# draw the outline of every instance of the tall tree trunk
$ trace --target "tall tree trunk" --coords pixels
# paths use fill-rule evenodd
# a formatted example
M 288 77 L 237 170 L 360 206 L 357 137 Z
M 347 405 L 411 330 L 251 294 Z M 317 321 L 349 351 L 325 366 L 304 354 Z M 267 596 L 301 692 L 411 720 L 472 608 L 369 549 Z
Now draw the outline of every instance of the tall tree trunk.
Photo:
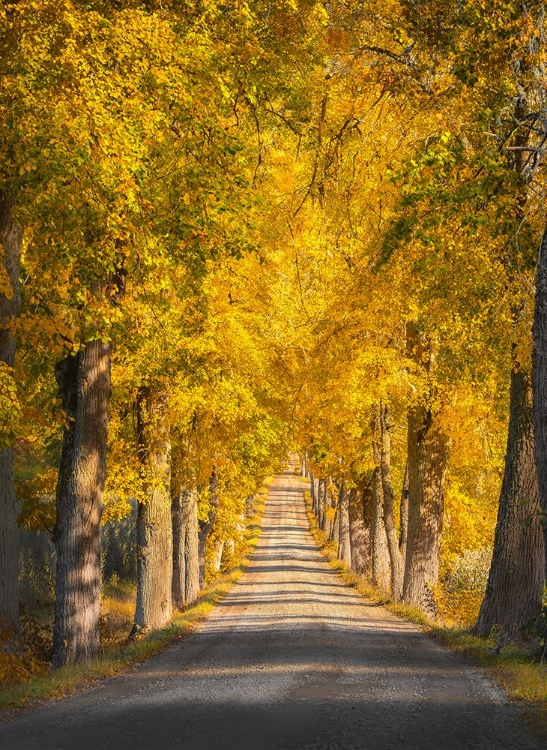
M 539 504 L 539 494 L 535 462 L 531 386 L 529 374 L 514 368 L 511 374 L 510 401 L 510 416 L 504 474 L 501 491 L 496 528 L 493 555 L 486 592 L 474 631 L 477 635 L 488 636 L 493 629 L 501 640 L 518 638 L 529 621 L 540 614 L 544 577 L 545 557 L 542 531 L 538 516 Z
M 405 561 L 406 557 L 408 530 L 408 500 L 409 496 L 408 473 L 408 460 L 405 467 L 405 472 L 400 502 L 400 518 L 399 541 L 399 549 L 402 560 Z
M 409 499 L 407 549 L 403 595 L 405 601 L 431 613 L 435 612 L 434 591 L 438 581 L 440 541 L 443 526 L 445 481 L 448 452 L 448 440 L 436 422 L 432 412 L 421 404 L 410 409 L 408 421 Z
M 213 546 L 211 558 L 211 566 L 214 571 L 218 573 L 221 569 L 222 560 L 225 544 L 225 540 L 218 539 L 214 542 Z
M 198 597 L 200 586 L 199 551 L 199 540 L 198 536 L 199 530 L 197 496 L 197 492 L 191 492 L 185 511 L 186 521 L 186 529 L 184 543 L 185 571 L 185 600 L 187 605 L 194 603 Z
M 538 511 L 544 501 L 546 476 L 545 459 L 545 354 L 546 236 L 544 232 L 538 254 L 533 334 L 532 379 L 524 372 L 518 362 L 514 362 L 511 374 L 509 425 L 504 474 L 500 496 L 492 562 L 485 596 L 474 631 L 477 635 L 486 636 L 494 630 L 500 644 L 505 640 L 523 636 L 522 629 L 541 612 L 541 598 L 545 575 L 545 543 L 538 517 Z M 526 179 L 523 173 L 530 130 L 520 127 L 515 134 L 515 149 L 508 153 L 509 162 L 520 179 Z M 516 99 L 514 122 L 524 123 L 530 110 L 529 94 L 524 87 L 523 94 Z M 516 223 L 523 220 L 525 206 L 521 193 L 515 204 Z M 524 58 L 517 67 L 522 77 L 528 73 L 528 63 Z M 510 279 L 514 272 L 513 264 L 509 264 L 507 269 Z M 517 308 L 514 312 L 516 321 L 521 311 Z M 534 422 L 538 434 L 534 440 Z
M 172 588 L 172 605 L 174 609 L 183 609 L 185 605 L 185 593 L 186 565 L 184 552 L 185 532 L 185 526 L 183 518 L 183 510 L 189 491 L 186 489 L 182 489 L 173 493 L 171 505 L 171 512 L 173 543 L 173 565 Z
M 320 529 L 322 529 L 323 519 L 322 494 L 322 481 L 323 481 L 320 477 L 317 481 L 317 500 L 316 498 L 317 506 L 317 515 L 318 525 Z
M 381 484 L 380 470 L 377 466 L 373 473 L 373 482 L 372 486 L 373 494 L 373 514 L 372 537 L 372 583 L 386 593 L 389 589 L 391 576 L 390 562 L 385 527 L 383 519 L 383 498 Z
M 195 601 L 199 592 L 198 530 L 197 507 L 197 500 L 196 493 L 185 488 L 174 494 L 171 508 L 173 532 L 173 582 L 172 586 L 173 608 L 182 609 Z
M 328 500 L 327 497 L 327 480 L 320 477 L 318 487 L 319 518 L 319 526 L 322 531 L 326 531 L 327 527 L 327 515 L 326 513 Z
M 378 410 L 374 409 L 371 423 L 373 440 L 372 445 L 374 462 L 375 466 L 372 477 L 373 516 L 372 521 L 372 583 L 386 593 L 389 589 L 391 577 L 391 571 L 388 546 L 383 514 L 383 496 L 380 464 L 381 460 L 381 452 L 379 444 L 380 434 L 380 419 Z
M 18 568 L 18 553 L 17 542 L 18 538 L 16 500 L 14 482 L 14 454 L 11 445 L 0 449 L 0 630 L 8 635 L 3 647 L 11 649 L 18 642 L 20 634 Z M 13 332 L 13 322 L 19 313 L 20 299 L 20 289 L 19 285 L 22 231 L 11 219 L 11 200 L 0 190 L 0 243 L 3 250 L 3 256 L 0 260 L 3 264 L 11 285 L 11 291 L 6 294 L 0 293 L 0 362 L 13 369 L 15 357 L 15 340 Z
M 351 558 L 351 569 L 359 576 L 371 576 L 371 536 L 373 500 L 372 493 L 372 483 L 360 482 L 359 486 L 351 489 L 349 495 L 348 507 L 350 534 Z
M 338 505 L 339 526 L 338 524 L 338 558 L 350 568 L 352 559 L 351 552 L 350 524 L 349 517 L 349 493 L 346 488 L 346 484 L 343 479 L 340 486 Z
M 338 496 L 329 492 L 328 499 L 329 515 L 330 517 L 328 523 L 328 538 L 329 542 L 338 541 L 339 515 L 339 511 Z M 332 486 L 330 480 L 327 486 Z
M 170 491 L 171 459 L 170 432 L 168 418 L 168 396 L 164 387 L 156 384 L 140 388 L 137 399 L 137 423 L 140 461 L 151 478 L 148 486 L 146 503 L 139 503 L 137 522 L 137 595 L 133 635 L 147 631 L 162 628 L 171 620 L 172 613 L 173 544 Z
M 310 488 L 310 492 L 312 504 L 312 509 L 315 516 L 318 517 L 318 511 L 317 494 L 315 480 L 312 470 L 310 468 L 309 472 Z
M 393 600 L 397 602 L 401 601 L 403 581 L 403 560 L 400 553 L 398 537 L 394 519 L 394 494 L 391 481 L 390 469 L 391 453 L 391 426 L 389 406 L 382 404 L 380 410 L 381 447 L 380 455 L 380 470 L 382 483 L 383 505 L 383 515 L 391 566 L 391 589 Z
M 535 441 L 535 454 L 544 540 L 545 560 L 547 564 L 547 227 L 543 235 L 539 250 L 537 265 L 533 337 L 532 377 L 533 389 L 533 406 Z M 547 567 L 544 575 L 547 581 Z
M 215 522 L 219 502 L 218 491 L 218 478 L 214 469 L 209 478 L 209 513 L 206 521 L 200 521 L 200 526 L 198 536 L 199 583 L 201 589 L 204 587 L 206 574 L 206 550 L 208 537 L 213 528 Z
M 424 612 L 435 613 L 434 590 L 438 581 L 440 543 L 444 513 L 445 482 L 449 443 L 429 403 L 431 393 L 428 399 L 420 399 L 408 409 L 408 473 L 409 489 L 408 534 L 403 592 L 405 602 L 420 607 Z M 421 366 L 430 367 L 433 359 L 431 345 L 409 323 L 408 330 L 409 355 Z
M 99 650 L 100 587 L 101 583 L 100 552 L 100 530 L 106 469 L 107 436 L 110 394 L 110 369 L 111 345 L 97 340 L 89 343 L 74 356 L 70 356 L 56 366 L 56 376 L 67 420 L 63 441 L 56 495 L 57 518 L 54 536 L 57 555 L 56 574 L 56 593 L 53 644 L 53 666 L 57 667 L 80 662 L 96 657 Z

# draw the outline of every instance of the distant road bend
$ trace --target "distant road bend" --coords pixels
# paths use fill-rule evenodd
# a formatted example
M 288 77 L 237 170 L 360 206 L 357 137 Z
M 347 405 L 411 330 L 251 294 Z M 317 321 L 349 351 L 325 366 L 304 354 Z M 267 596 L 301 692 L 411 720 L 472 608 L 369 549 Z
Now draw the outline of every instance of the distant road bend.
M 309 532 L 303 500 L 304 483 L 288 473 L 276 478 L 271 488 L 260 541 L 246 574 L 197 631 L 129 674 L 97 684 L 86 692 L 24 713 L 0 726 L 0 750 L 23 750 L 215 750 L 222 747 L 237 750 L 374 750 L 456 750 L 539 749 L 540 744 L 526 733 L 517 710 L 464 661 L 442 649 L 412 625 L 367 602 L 344 585 L 323 559 Z

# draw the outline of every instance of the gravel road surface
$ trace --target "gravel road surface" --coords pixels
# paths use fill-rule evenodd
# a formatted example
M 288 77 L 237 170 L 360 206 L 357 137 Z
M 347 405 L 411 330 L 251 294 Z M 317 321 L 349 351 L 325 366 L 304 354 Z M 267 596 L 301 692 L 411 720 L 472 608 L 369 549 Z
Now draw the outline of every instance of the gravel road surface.
M 494 750 L 508 748 L 537 750 L 544 746 L 527 734 L 517 710 L 474 669 L 421 634 L 419 629 L 356 595 L 333 573 L 316 547 L 309 532 L 303 500 L 304 482 L 288 473 L 276 479 L 271 488 L 261 539 L 247 571 L 206 622 L 187 638 L 124 676 L 104 681 L 84 693 L 24 713 L 0 726 L 0 750 L 169 750 L 173 749 L 208 750 L 227 748 L 238 750 L 389 750 L 397 748 L 428 750 Z

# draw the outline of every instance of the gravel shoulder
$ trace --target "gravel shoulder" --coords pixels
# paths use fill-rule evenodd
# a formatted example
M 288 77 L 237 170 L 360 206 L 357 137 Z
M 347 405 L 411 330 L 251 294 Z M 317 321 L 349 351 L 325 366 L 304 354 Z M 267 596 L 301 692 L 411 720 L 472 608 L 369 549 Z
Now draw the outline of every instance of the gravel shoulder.
M 168 750 L 189 747 L 193 750 L 211 750 L 219 748 L 297 750 L 432 749 L 455 750 L 539 749 L 541 745 L 527 733 L 517 709 L 484 679 L 480 672 L 421 633 L 419 628 L 370 603 L 346 586 L 327 564 L 308 531 L 301 479 L 288 474 L 276 478 L 271 487 L 260 540 L 247 570 L 229 594 L 194 633 L 126 675 L 100 683 L 87 692 L 24 713 L 0 726 L 0 750 L 107 750 Z

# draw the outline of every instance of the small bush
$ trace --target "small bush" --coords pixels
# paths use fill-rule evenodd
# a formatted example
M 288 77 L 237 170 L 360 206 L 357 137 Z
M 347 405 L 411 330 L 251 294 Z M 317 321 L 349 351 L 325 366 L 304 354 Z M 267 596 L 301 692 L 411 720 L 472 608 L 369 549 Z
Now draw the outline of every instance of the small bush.
M 485 591 L 492 558 L 492 550 L 481 549 L 479 550 L 466 550 L 460 555 L 456 559 L 451 572 L 446 578 L 449 590 L 456 591 L 460 590 L 477 591 Z
M 471 626 L 477 619 L 486 588 L 492 553 L 488 550 L 466 550 L 457 557 L 450 571 L 443 576 L 435 591 L 435 602 L 437 614 L 440 620 L 449 623 L 456 623 L 463 626 Z

